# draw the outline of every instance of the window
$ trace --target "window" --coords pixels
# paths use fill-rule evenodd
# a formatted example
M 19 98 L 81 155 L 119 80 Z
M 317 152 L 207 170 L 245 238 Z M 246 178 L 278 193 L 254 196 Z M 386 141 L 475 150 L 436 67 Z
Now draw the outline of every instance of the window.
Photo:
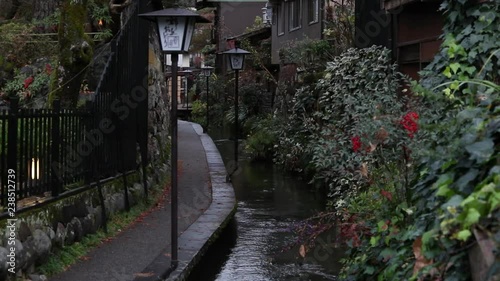
M 280 4 L 281 5 L 278 5 L 276 9 L 277 11 L 276 16 L 277 14 L 277 32 L 278 36 L 281 35 L 283 35 L 285 31 L 285 16 L 284 5 Z
M 319 0 L 309 0 L 308 3 L 308 20 L 309 24 L 315 23 L 319 22 Z
M 301 27 L 301 0 L 292 0 L 288 2 L 289 6 L 289 12 L 288 10 L 289 20 L 289 29 L 290 31 L 298 29 Z

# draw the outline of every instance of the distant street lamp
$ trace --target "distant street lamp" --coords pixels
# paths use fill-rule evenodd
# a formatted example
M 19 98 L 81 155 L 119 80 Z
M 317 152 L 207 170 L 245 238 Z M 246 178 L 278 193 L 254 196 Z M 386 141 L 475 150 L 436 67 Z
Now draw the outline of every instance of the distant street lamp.
M 178 147 L 177 143 L 178 139 L 177 135 L 178 131 L 177 122 L 177 89 L 178 55 L 181 53 L 187 53 L 190 45 L 192 36 L 195 28 L 195 23 L 208 23 L 211 22 L 190 10 L 178 8 L 169 8 L 148 13 L 140 14 L 139 16 L 157 23 L 157 29 L 161 44 L 162 51 L 171 55 L 172 68 L 171 107 L 171 137 L 172 141 L 171 148 L 171 240 L 171 268 L 176 268 L 178 264 L 178 192 L 177 188 L 178 182 L 177 175 Z
M 202 68 L 202 73 L 203 75 L 206 79 L 206 120 L 205 133 L 207 133 L 208 132 L 209 122 L 209 79 L 211 75 L 213 68 L 214 67 L 206 66 Z
M 184 76 L 184 88 L 185 106 L 187 111 L 189 107 L 189 93 L 188 84 L 189 86 L 188 80 L 192 72 L 191 70 L 185 70 L 182 72 Z
M 235 115 L 235 122 L 234 131 L 235 135 L 234 146 L 234 156 L 235 166 L 234 173 L 238 168 L 238 121 L 239 117 L 238 108 L 238 91 L 239 87 L 238 83 L 239 71 L 243 69 L 244 65 L 245 56 L 251 53 L 247 51 L 239 48 L 237 41 L 234 48 L 229 50 L 222 53 L 228 57 L 231 69 L 235 71 L 235 95 L 234 99 Z
M 265 5 L 264 9 L 263 7 L 262 9 L 263 13 L 263 17 L 264 23 L 268 25 L 272 24 L 273 10 L 272 4 L 268 1 Z

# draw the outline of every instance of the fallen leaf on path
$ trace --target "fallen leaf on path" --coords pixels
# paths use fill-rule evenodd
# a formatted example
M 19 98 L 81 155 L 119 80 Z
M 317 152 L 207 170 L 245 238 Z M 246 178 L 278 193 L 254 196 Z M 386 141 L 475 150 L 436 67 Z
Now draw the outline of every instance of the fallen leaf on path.
M 306 253 L 306 249 L 305 245 L 301 245 L 299 249 L 299 255 L 303 258 L 305 258 Z
M 148 272 L 146 273 L 135 273 L 134 276 L 137 277 L 150 277 L 156 275 L 152 272 Z

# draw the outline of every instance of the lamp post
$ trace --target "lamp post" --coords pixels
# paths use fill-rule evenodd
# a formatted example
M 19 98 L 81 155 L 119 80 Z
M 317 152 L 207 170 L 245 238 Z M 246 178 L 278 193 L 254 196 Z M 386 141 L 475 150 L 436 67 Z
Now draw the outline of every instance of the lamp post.
M 202 73 L 205 78 L 206 78 L 206 120 L 205 133 L 209 132 L 208 131 L 209 123 L 209 79 L 211 75 L 213 68 L 214 67 L 206 66 L 202 68 Z
M 189 85 L 188 80 L 192 72 L 191 70 L 183 70 L 182 73 L 184 77 L 184 95 L 185 101 L 184 101 L 186 109 L 187 111 L 189 107 L 189 91 L 188 87 Z
M 229 64 L 231 69 L 235 71 L 235 95 L 234 99 L 235 115 L 235 120 L 234 129 L 235 133 L 234 148 L 234 154 L 235 168 L 233 174 L 238 168 L 238 130 L 239 132 L 238 123 L 239 116 L 238 109 L 238 94 L 239 84 L 238 86 L 239 71 L 243 69 L 245 56 L 251 52 L 247 51 L 239 48 L 237 41 L 234 48 L 222 53 L 227 56 L 229 60 Z
M 178 130 L 177 123 L 177 107 L 178 55 L 182 53 L 187 53 L 195 27 L 195 23 L 208 23 L 211 22 L 190 10 L 178 8 L 170 8 L 142 14 L 138 16 L 157 23 L 157 30 L 161 44 L 162 52 L 171 55 L 172 68 L 171 107 L 171 138 L 172 142 L 171 147 L 171 268 L 176 268 L 178 264 L 178 194 L 177 185 L 178 181 L 177 176 L 177 154 L 178 150 L 177 139 L 177 134 Z

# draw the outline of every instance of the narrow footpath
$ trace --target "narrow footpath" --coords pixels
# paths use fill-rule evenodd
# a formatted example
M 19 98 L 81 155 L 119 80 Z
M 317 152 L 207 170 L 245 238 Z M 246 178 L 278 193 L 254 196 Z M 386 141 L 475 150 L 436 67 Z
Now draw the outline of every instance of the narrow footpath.
M 169 280 L 176 280 L 177 277 L 186 275 L 200 257 L 216 233 L 234 215 L 235 205 L 234 191 L 231 185 L 223 182 L 226 172 L 218 151 L 210 137 L 202 132 L 201 128 L 198 124 L 182 121 L 178 122 L 178 159 L 179 174 L 178 178 L 179 208 L 179 266 L 170 276 Z M 163 207 L 155 210 L 139 222 L 121 233 L 110 241 L 101 245 L 90 252 L 85 259 L 81 260 L 66 271 L 50 278 L 49 281 L 106 281 L 161 280 L 158 276 L 164 273 L 170 265 L 170 197 Z M 206 228 L 206 222 L 210 223 L 212 227 Z M 213 186 L 218 192 L 213 193 Z

